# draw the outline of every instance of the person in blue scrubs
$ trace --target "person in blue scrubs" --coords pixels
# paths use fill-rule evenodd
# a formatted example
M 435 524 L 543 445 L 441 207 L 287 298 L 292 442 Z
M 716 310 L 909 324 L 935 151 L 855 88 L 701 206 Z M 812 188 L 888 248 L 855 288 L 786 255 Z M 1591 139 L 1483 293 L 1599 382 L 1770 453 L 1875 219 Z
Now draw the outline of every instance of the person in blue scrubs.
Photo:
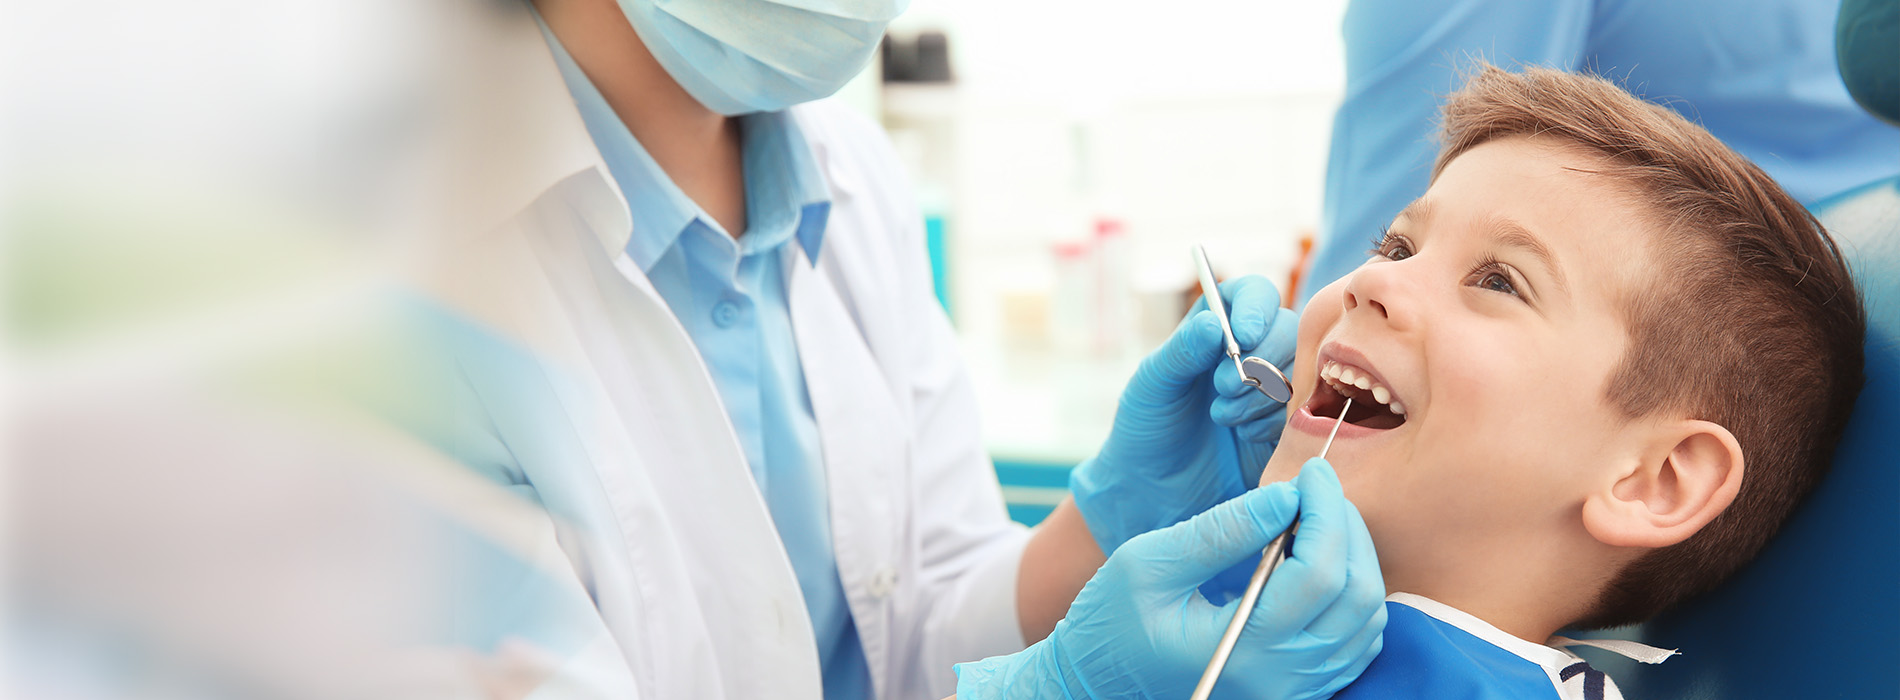
M 1505 67 L 1536 65 L 1596 73 L 1618 81 L 1635 94 L 1681 112 L 1769 173 L 1793 195 L 1807 204 L 1873 180 L 1900 174 L 1900 128 L 1877 121 L 1854 103 L 1837 72 L 1834 45 L 1837 0 L 1552 0 L 1545 2 L 1466 0 L 1421 3 L 1398 0 L 1356 0 L 1348 5 L 1343 26 L 1347 66 L 1346 93 L 1334 121 L 1320 237 L 1298 295 L 1301 303 L 1366 260 L 1369 242 L 1411 201 L 1426 191 L 1437 146 L 1431 138 L 1443 100 L 1475 57 Z

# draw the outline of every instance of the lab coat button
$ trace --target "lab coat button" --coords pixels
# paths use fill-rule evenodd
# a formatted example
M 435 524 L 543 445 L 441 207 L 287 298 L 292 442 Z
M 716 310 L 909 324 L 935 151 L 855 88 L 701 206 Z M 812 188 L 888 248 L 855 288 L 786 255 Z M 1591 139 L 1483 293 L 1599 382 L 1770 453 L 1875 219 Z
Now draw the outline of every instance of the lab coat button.
M 894 590 L 897 576 L 895 570 L 888 566 L 882 566 L 873 575 L 868 588 L 870 594 L 875 597 L 880 598 L 887 596 Z
M 712 319 L 717 326 L 723 328 L 730 327 L 740 318 L 741 311 L 738 305 L 732 301 L 726 300 L 715 305 L 712 315 Z

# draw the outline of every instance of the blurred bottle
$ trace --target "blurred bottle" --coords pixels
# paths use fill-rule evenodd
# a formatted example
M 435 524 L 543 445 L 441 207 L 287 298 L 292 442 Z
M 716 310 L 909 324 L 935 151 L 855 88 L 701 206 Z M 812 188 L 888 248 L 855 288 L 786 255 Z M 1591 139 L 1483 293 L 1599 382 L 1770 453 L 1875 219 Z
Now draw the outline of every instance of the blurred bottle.
M 1119 219 L 1105 216 L 1094 219 L 1091 235 L 1082 240 L 1066 240 L 1054 244 L 1051 249 L 1055 273 L 1053 296 L 1050 306 L 1051 333 L 1054 347 L 1063 353 L 1106 359 L 1117 359 L 1129 351 L 1136 336 L 1136 316 L 1131 245 L 1125 224 Z
M 1093 243 L 1094 263 L 1093 323 L 1091 351 L 1098 357 L 1115 358 L 1126 352 L 1132 338 L 1136 319 L 1134 314 L 1131 245 L 1125 223 L 1117 218 L 1099 215 L 1095 218 Z
M 1049 307 L 1050 338 L 1052 346 L 1060 355 L 1069 356 L 1090 352 L 1094 334 L 1096 277 L 1092 241 L 1063 241 L 1052 245 L 1051 252 L 1055 271 L 1053 289 Z

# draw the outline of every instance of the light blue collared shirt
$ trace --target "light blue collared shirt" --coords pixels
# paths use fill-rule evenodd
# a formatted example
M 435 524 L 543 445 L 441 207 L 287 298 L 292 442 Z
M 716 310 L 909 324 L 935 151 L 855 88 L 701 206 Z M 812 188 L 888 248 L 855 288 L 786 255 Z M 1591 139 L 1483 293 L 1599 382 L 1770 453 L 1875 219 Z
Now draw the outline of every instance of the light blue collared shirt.
M 798 253 L 787 244 L 795 241 L 812 261 L 818 257 L 830 208 L 828 187 L 795 120 L 785 111 L 739 116 L 748 228 L 736 240 L 679 189 L 634 137 L 544 24 L 543 31 L 590 135 L 629 204 L 633 229 L 626 250 L 687 330 L 712 375 L 798 579 L 815 632 L 827 700 L 868 698 L 872 693 L 869 670 L 838 573 L 831 536 L 825 464 L 790 319 L 783 258 Z
M 1867 182 L 1900 173 L 1900 129 L 1877 121 L 1852 101 L 1838 73 L 1833 43 L 1839 0 L 1453 0 L 1421 3 L 1408 0 L 1352 0 L 1344 18 L 1347 71 L 1346 95 L 1334 121 L 1320 237 L 1299 301 L 1364 263 L 1373 238 L 1413 199 L 1425 193 L 1438 147 L 1433 137 L 1442 97 L 1456 87 L 1468 57 L 1481 56 L 1507 70 L 1525 64 L 1596 72 L 1687 116 L 1774 177 L 1791 195 L 1808 204 Z

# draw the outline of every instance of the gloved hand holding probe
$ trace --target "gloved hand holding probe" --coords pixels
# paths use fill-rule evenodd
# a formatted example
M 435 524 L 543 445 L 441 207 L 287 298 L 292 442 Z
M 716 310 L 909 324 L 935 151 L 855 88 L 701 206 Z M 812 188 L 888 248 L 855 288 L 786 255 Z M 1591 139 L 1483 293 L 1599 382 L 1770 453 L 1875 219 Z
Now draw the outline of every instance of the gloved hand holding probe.
M 1384 586 L 1369 533 L 1325 459 L 1308 460 L 1295 482 L 1265 485 L 1174 526 L 1135 537 L 1119 548 L 1076 598 L 1066 617 L 1049 637 L 1019 653 L 956 666 L 961 700 L 1049 698 L 1187 698 L 1239 605 L 1213 606 L 1196 590 L 1204 581 L 1258 553 L 1299 515 L 1302 525 L 1290 556 L 1271 577 L 1242 633 L 1215 696 L 1290 700 L 1327 697 L 1356 678 L 1378 652 L 1385 623 Z

